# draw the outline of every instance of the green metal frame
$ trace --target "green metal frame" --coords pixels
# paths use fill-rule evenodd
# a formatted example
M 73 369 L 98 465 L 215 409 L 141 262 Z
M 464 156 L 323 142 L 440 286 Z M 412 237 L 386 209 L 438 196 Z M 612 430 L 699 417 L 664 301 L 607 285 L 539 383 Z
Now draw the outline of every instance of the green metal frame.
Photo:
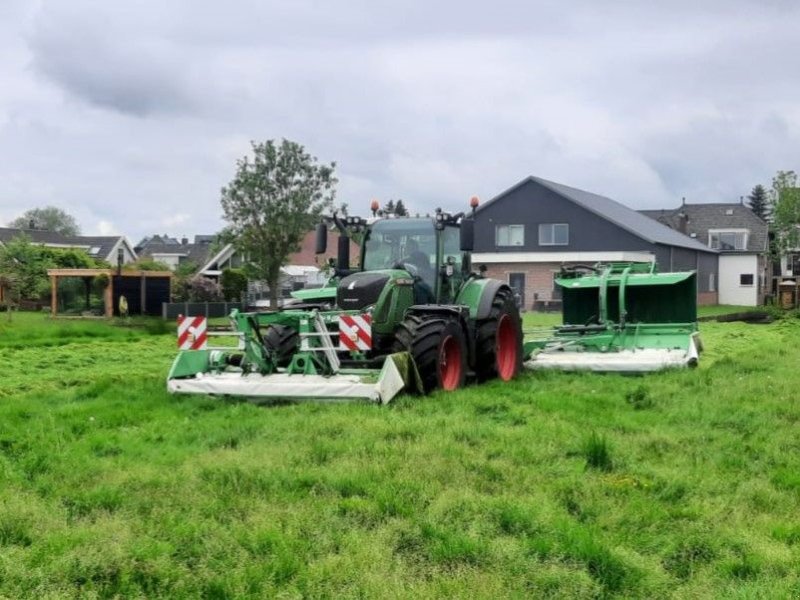
M 547 336 L 524 342 L 523 351 L 526 359 L 543 350 L 570 350 L 602 353 L 646 349 L 689 350 L 693 336 L 698 330 L 696 312 L 696 276 L 694 271 L 677 273 L 657 273 L 655 263 L 612 263 L 596 265 L 591 273 L 563 269 L 556 282 L 562 289 L 564 323 Z

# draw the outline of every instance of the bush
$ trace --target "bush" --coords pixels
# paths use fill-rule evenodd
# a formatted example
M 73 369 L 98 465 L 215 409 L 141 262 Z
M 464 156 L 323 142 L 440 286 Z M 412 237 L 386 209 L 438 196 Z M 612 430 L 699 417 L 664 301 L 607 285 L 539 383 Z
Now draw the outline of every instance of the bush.
M 205 277 L 198 275 L 188 280 L 186 285 L 188 294 L 189 301 L 196 302 L 215 302 L 224 300 L 221 286 L 217 282 Z
M 123 270 L 128 271 L 171 271 L 170 266 L 165 263 L 148 258 L 143 258 L 133 262 L 123 265 Z
M 242 269 L 227 268 L 222 271 L 221 280 L 222 293 L 227 301 L 239 301 L 247 289 L 248 278 Z

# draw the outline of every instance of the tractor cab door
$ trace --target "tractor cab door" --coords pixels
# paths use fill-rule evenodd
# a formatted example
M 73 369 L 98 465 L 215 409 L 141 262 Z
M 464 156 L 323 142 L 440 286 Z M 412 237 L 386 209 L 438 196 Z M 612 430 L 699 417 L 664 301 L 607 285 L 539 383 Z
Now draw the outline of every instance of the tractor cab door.
M 437 293 L 437 301 L 442 304 L 450 304 L 454 303 L 465 278 L 464 274 L 465 260 L 464 254 L 460 249 L 460 232 L 458 226 L 444 226 L 439 237 L 439 248 L 437 254 L 437 272 L 438 278 Z

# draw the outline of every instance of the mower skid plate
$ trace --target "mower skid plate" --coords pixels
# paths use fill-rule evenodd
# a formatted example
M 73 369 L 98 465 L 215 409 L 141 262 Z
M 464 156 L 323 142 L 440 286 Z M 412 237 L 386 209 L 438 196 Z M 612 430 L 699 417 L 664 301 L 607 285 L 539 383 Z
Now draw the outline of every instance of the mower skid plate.
M 525 363 L 526 368 L 537 370 L 591 371 L 598 372 L 644 373 L 674 368 L 695 367 L 698 362 L 698 351 L 694 337 L 691 336 L 688 349 L 660 349 L 656 348 L 646 349 L 624 350 L 613 352 L 598 352 L 566 350 L 558 351 L 541 351 Z
M 405 382 L 392 357 L 388 357 L 379 374 L 370 376 L 354 374 L 338 374 L 329 376 L 315 375 L 276 373 L 268 375 L 254 374 L 244 374 L 240 372 L 198 373 L 190 378 L 169 379 L 167 383 L 168 391 L 175 393 L 226 395 L 268 399 L 314 400 L 336 402 L 352 400 L 366 400 L 383 404 L 390 402 L 395 396 L 405 388 Z

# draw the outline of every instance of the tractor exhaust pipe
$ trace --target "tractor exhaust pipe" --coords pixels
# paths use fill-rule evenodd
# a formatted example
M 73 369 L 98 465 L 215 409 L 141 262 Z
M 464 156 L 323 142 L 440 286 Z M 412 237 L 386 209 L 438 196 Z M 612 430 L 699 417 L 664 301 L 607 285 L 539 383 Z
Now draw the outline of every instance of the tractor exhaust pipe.
M 323 222 L 317 225 L 316 232 L 316 244 L 315 253 L 319 255 L 320 254 L 324 254 L 327 250 L 328 229 L 326 223 Z
M 337 257 L 337 270 L 341 273 L 343 273 L 350 270 L 350 238 L 340 233 L 338 240 Z

